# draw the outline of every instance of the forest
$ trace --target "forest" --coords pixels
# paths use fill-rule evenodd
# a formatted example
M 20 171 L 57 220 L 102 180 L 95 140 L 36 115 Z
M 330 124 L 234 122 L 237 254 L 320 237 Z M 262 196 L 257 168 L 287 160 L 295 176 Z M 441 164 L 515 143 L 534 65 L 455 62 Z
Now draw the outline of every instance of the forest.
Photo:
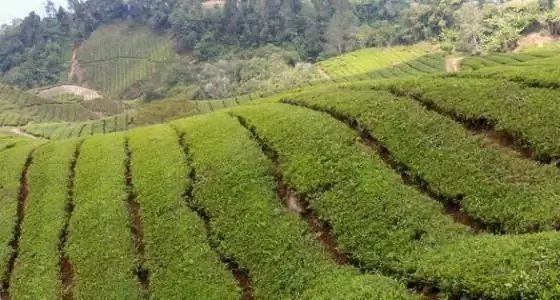
M 294 61 L 313 62 L 358 48 L 407 44 L 428 40 L 439 42 L 444 50 L 461 51 L 477 54 L 489 51 L 508 51 L 515 47 L 517 38 L 528 32 L 543 29 L 555 35 L 560 31 L 560 19 L 553 0 L 540 0 L 531 5 L 520 6 L 506 5 L 501 2 L 483 1 L 471 2 L 463 0 L 361 0 L 234 0 L 215 1 L 187 0 L 68 0 L 67 8 L 55 7 L 51 1 L 46 2 L 46 16 L 42 17 L 35 12 L 0 28 L 0 81 L 25 88 L 33 88 L 57 83 L 69 67 L 69 59 L 72 48 L 83 42 L 100 26 L 123 20 L 149 27 L 153 32 L 170 34 L 175 53 L 192 56 L 198 61 L 212 61 L 232 52 L 254 49 L 267 45 L 272 45 L 298 53 Z

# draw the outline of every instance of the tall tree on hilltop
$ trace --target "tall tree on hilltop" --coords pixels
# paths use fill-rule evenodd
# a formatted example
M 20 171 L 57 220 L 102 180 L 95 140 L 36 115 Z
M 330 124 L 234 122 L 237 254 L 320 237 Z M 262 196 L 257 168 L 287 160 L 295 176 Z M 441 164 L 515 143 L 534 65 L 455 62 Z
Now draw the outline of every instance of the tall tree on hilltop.
M 326 30 L 326 38 L 329 45 L 335 48 L 338 53 L 343 53 L 346 51 L 348 39 L 356 21 L 356 17 L 353 12 L 351 4 L 345 0 L 339 0 L 335 2 L 333 15 L 331 17 Z

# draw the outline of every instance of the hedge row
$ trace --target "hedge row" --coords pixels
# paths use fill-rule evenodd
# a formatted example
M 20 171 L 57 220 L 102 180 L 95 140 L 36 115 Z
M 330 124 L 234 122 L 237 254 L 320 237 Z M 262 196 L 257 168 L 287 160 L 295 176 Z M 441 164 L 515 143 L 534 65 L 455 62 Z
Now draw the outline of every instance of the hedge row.
M 330 191 L 312 198 L 310 202 L 322 218 L 330 222 L 341 248 L 361 260 L 364 267 L 377 266 L 413 282 L 438 287 L 442 292 L 442 297 L 477 299 L 550 299 L 560 296 L 557 283 L 560 276 L 557 266 L 560 256 L 556 250 L 560 245 L 557 231 L 516 236 L 470 235 L 444 221 L 437 221 L 439 212 L 426 208 L 426 202 L 414 201 L 417 196 L 404 194 L 408 187 L 400 185 L 381 163 L 372 164 L 376 154 L 358 145 L 350 132 L 341 128 L 342 124 L 329 117 L 310 111 L 305 112 L 301 109 L 267 105 L 259 108 L 244 108 L 242 113 L 256 126 L 260 134 L 269 141 L 279 151 L 287 180 L 302 193 L 329 182 L 333 187 Z M 401 193 L 400 197 L 390 197 L 394 193 Z M 340 149 L 344 148 L 353 148 L 347 152 Z
M 233 276 L 220 261 L 218 256 L 211 249 L 206 236 L 205 225 L 196 214 L 189 209 L 182 196 L 188 186 L 193 184 L 190 180 L 183 150 L 180 146 L 175 132 L 169 125 L 158 125 L 138 130 L 129 131 L 128 135 L 130 140 L 132 180 L 136 194 L 136 200 L 140 204 L 145 248 L 145 267 L 149 270 L 151 296 L 155 299 L 234 299 L 239 297 Z
M 127 189 L 125 183 L 125 166 L 124 135 L 117 135 L 99 136 L 86 139 L 81 148 L 80 155 L 77 162 L 74 194 L 75 208 L 70 222 L 67 251 L 75 269 L 74 292 L 76 299 L 137 299 L 140 295 L 140 286 L 135 276 L 134 270 L 135 264 L 129 214 L 127 210 Z
M 21 185 L 20 180 L 22 172 L 31 151 L 36 147 L 37 143 L 17 143 L 15 146 L 0 152 L 0 168 L 1 172 L 0 181 L 0 269 L 0 274 L 2 280 L 9 279 L 4 277 L 8 272 L 10 259 L 12 255 L 12 246 L 10 243 L 14 236 L 13 230 L 17 220 L 17 209 Z
M 473 237 L 461 237 L 438 248 L 425 248 L 423 252 L 417 252 L 407 257 L 406 270 L 410 271 L 409 276 L 414 280 L 431 282 L 437 285 L 442 291 L 454 294 L 472 295 L 469 299 L 558 299 L 560 295 L 560 273 L 558 266 L 560 255 L 557 250 L 560 246 L 560 235 L 556 230 L 534 234 L 525 234 L 517 236 L 500 236 L 480 235 Z
M 328 73 L 331 77 L 336 78 L 365 73 L 374 70 L 388 68 L 396 63 L 404 62 L 415 59 L 424 55 L 429 51 L 424 45 L 417 45 L 413 46 L 394 47 L 390 49 L 372 48 L 362 49 L 329 59 L 318 63 L 319 66 Z
M 58 248 L 60 244 L 59 238 L 65 222 L 67 213 L 66 209 L 71 162 L 78 143 L 75 139 L 70 141 L 48 143 L 39 147 L 33 152 L 33 162 L 28 170 L 28 192 L 26 211 L 19 246 L 19 253 L 15 266 L 11 289 L 11 295 L 13 299 L 58 299 L 62 293 L 59 263 L 60 254 Z
M 425 109 L 422 105 L 411 99 L 397 97 L 385 91 L 373 91 L 365 85 L 305 93 L 295 99 L 303 103 L 342 114 L 356 121 L 378 139 L 402 162 L 410 168 L 413 174 L 420 175 L 434 188 L 440 193 L 449 196 L 463 195 L 461 202 L 466 211 L 489 226 L 488 230 L 511 232 L 522 232 L 552 229 L 560 226 L 560 211 L 555 200 L 556 196 L 560 194 L 560 170 L 553 166 L 543 166 L 533 161 L 519 158 L 517 153 L 503 150 L 500 146 L 488 144 L 483 137 L 473 135 L 458 123 L 449 118 Z
M 272 164 L 262 152 L 257 143 L 250 137 L 250 133 L 233 118 L 225 114 L 212 114 L 172 123 L 185 133 L 189 152 L 196 176 L 193 194 L 192 205 L 204 210 L 210 218 L 210 225 L 216 237 L 219 249 L 233 257 L 240 266 L 247 269 L 251 279 L 254 297 L 258 299 L 315 299 L 319 298 L 356 299 L 419 299 L 413 294 L 408 292 L 394 280 L 378 275 L 358 275 L 352 267 L 338 267 L 331 260 L 326 252 L 314 239 L 307 230 L 307 226 L 298 216 L 283 209 L 274 193 L 274 182 L 271 174 Z
M 415 79 L 376 84 L 375 88 L 384 89 L 391 89 L 396 92 L 417 98 L 426 103 L 435 105 L 441 111 L 463 118 L 477 120 L 484 118 L 494 125 L 497 130 L 507 132 L 517 137 L 520 143 L 524 143 L 535 150 L 539 160 L 545 160 L 560 158 L 560 130 L 560 119 L 558 115 L 560 104 L 557 100 L 560 96 L 560 91 L 534 88 L 525 88 L 519 84 L 498 79 L 448 78 L 430 78 L 429 80 L 421 79 Z
M 460 77 L 489 78 L 502 78 L 511 81 L 517 82 L 530 87 L 540 87 L 545 88 L 560 89 L 560 71 L 557 67 L 557 64 L 548 64 L 544 65 L 508 66 L 495 67 L 477 71 L 475 72 L 467 72 L 459 73 L 456 75 Z
M 305 109 L 282 104 L 269 104 L 256 107 L 239 108 L 234 111 L 256 127 L 257 132 L 269 145 L 277 151 L 283 168 L 285 181 L 300 194 L 307 195 L 311 205 L 322 220 L 328 222 L 341 250 L 347 253 L 359 261 L 362 267 L 371 270 L 380 269 L 395 273 L 404 258 L 427 247 L 435 247 L 453 240 L 456 236 L 470 235 L 468 228 L 453 222 L 451 218 L 442 214 L 443 206 L 423 195 L 415 189 L 403 184 L 400 176 L 387 166 L 377 153 L 360 143 L 355 133 L 343 124 L 324 114 Z

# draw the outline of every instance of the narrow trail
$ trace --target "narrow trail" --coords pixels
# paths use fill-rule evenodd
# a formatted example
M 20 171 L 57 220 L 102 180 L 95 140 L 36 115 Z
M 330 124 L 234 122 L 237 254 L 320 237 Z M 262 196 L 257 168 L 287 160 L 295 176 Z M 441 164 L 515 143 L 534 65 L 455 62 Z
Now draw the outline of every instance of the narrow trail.
M 150 299 L 150 271 L 145 265 L 145 253 L 144 234 L 142 220 L 140 212 L 141 208 L 137 200 L 138 197 L 133 183 L 132 166 L 132 151 L 130 147 L 129 139 L 125 137 L 125 151 L 126 155 L 125 160 L 125 182 L 127 190 L 127 205 L 130 217 L 131 225 L 131 231 L 133 242 L 136 259 L 136 268 L 135 272 L 138 280 L 142 288 L 142 291 L 145 299 Z
M 252 282 L 249 271 L 238 263 L 234 257 L 223 252 L 219 248 L 220 239 L 218 235 L 212 227 L 212 220 L 208 211 L 203 207 L 196 205 L 195 200 L 196 194 L 195 196 L 194 190 L 197 183 L 197 178 L 196 169 L 194 168 L 190 149 L 185 139 L 185 133 L 179 131 L 177 128 L 173 127 L 178 137 L 179 146 L 183 149 L 186 159 L 186 163 L 189 169 L 188 178 L 190 178 L 191 184 L 187 186 L 183 194 L 184 199 L 188 208 L 193 212 L 203 221 L 206 231 L 207 241 L 213 251 L 216 253 L 220 260 L 228 269 L 232 274 L 242 292 L 240 296 L 240 300 L 254 300 Z
M 21 128 L 17 127 L 0 127 L 0 132 L 2 131 L 6 131 L 10 134 L 20 136 L 31 139 L 38 140 L 43 140 L 46 139 L 37 135 L 33 135 L 22 130 Z
M 72 51 L 71 61 L 71 65 L 70 70 L 68 74 L 68 81 L 72 83 L 74 78 L 77 78 L 77 84 L 81 85 L 85 83 L 84 78 L 84 73 L 82 68 L 77 57 L 79 46 L 75 46 Z
M 317 215 L 313 210 L 305 195 L 298 195 L 284 180 L 282 165 L 277 151 L 271 147 L 269 143 L 262 138 L 257 132 L 255 127 L 250 125 L 242 116 L 234 116 L 247 131 L 249 131 L 252 137 L 258 144 L 263 152 L 273 164 L 274 168 L 274 176 L 276 184 L 276 192 L 283 205 L 291 211 L 298 213 L 303 220 L 305 220 L 315 237 L 324 247 L 330 254 L 333 260 L 340 265 L 347 265 L 351 264 L 352 259 L 342 252 L 338 247 L 334 236 L 329 225 L 320 221 Z M 328 190 L 328 187 L 321 189 Z
M 483 117 L 477 118 L 471 118 L 461 115 L 454 111 L 447 111 L 438 106 L 432 101 L 424 98 L 418 95 L 413 95 L 390 88 L 389 92 L 400 97 L 407 97 L 416 101 L 426 108 L 426 110 L 435 112 L 452 120 L 460 124 L 472 134 L 482 136 L 488 144 L 493 144 L 499 146 L 504 149 L 516 153 L 519 158 L 531 160 L 543 164 L 559 164 L 560 158 L 555 156 L 542 154 L 537 153 L 531 143 L 521 138 L 519 134 L 497 130 L 496 122 Z
M 446 72 L 449 73 L 454 73 L 459 71 L 460 69 L 460 64 L 464 57 L 449 56 L 445 58 L 445 64 Z
M 274 176 L 276 184 L 275 188 L 278 197 L 284 206 L 289 210 L 300 215 L 300 216 L 306 223 L 318 242 L 328 251 L 332 259 L 337 265 L 354 267 L 363 274 L 366 274 L 373 270 L 365 269 L 363 266 L 367 265 L 351 255 L 342 251 L 337 245 L 336 238 L 332 232 L 332 226 L 327 222 L 321 220 L 311 206 L 305 195 L 298 195 L 295 191 L 284 179 L 282 166 L 279 154 L 266 139 L 259 135 L 255 127 L 249 123 L 245 118 L 230 113 L 231 116 L 237 118 L 239 122 L 250 134 L 252 138 L 256 141 L 264 155 L 270 160 L 274 168 Z M 407 282 L 407 288 L 412 291 L 419 293 L 424 300 L 434 300 L 439 299 L 439 291 L 436 287 L 430 286 L 415 282 Z M 324 192 L 329 190 L 333 187 L 330 184 L 316 189 L 320 192 Z M 392 277 L 391 271 L 375 270 L 386 276 Z
M 25 211 L 27 206 L 28 188 L 28 170 L 33 161 L 33 155 L 34 149 L 28 155 L 28 156 L 22 170 L 20 180 L 20 187 L 18 195 L 17 212 L 16 211 L 17 217 L 13 230 L 13 236 L 8 246 L 11 248 L 11 254 L 8 261 L 8 265 L 2 279 L 2 285 L 0 291 L 0 299 L 5 300 L 11 300 L 10 292 L 9 291 L 11 278 L 19 252 L 19 243 L 21 235 L 23 222 L 25 217 Z
M 317 69 L 320 76 L 327 80 L 332 80 L 332 78 L 322 67 L 318 66 L 317 65 Z
M 76 148 L 70 163 L 67 187 L 67 197 L 65 207 L 65 218 L 63 227 L 59 235 L 59 242 L 58 246 L 59 256 L 59 270 L 62 284 L 61 299 L 64 300 L 73 300 L 74 298 L 73 288 L 74 272 L 74 267 L 66 251 L 70 222 L 75 206 L 74 197 L 75 175 L 76 174 L 75 170 L 80 154 L 81 147 L 84 141 L 82 139 L 76 146 Z
M 414 188 L 434 201 L 438 202 L 443 205 L 443 213 L 449 216 L 457 223 L 467 226 L 475 233 L 486 231 L 497 233 L 501 232 L 499 225 L 485 223 L 479 219 L 466 212 L 462 206 L 461 202 L 465 195 L 446 195 L 442 194 L 432 187 L 425 179 L 411 171 L 410 167 L 398 160 L 382 142 L 376 138 L 355 119 L 333 109 L 320 107 L 289 99 L 282 99 L 281 102 L 287 104 L 306 108 L 324 113 L 347 125 L 351 129 L 358 134 L 364 144 L 376 152 L 385 163 L 389 167 L 399 174 L 404 184 Z

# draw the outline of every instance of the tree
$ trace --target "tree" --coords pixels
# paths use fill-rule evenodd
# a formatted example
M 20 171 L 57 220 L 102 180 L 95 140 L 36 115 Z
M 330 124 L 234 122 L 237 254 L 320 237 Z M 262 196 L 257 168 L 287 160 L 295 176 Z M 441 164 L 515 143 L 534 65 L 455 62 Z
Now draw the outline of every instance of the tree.
M 328 24 L 326 31 L 326 38 L 330 46 L 335 48 L 338 53 L 343 53 L 346 51 L 348 39 L 350 34 L 354 28 L 354 23 L 356 18 L 352 10 L 350 3 L 345 0 L 338 0 L 334 8 L 334 12 Z
M 456 18 L 458 27 L 457 36 L 457 50 L 462 51 L 466 51 L 476 55 L 484 52 L 484 47 L 483 42 L 485 38 L 484 31 L 484 15 L 479 6 L 475 3 L 464 3 L 456 14 Z

